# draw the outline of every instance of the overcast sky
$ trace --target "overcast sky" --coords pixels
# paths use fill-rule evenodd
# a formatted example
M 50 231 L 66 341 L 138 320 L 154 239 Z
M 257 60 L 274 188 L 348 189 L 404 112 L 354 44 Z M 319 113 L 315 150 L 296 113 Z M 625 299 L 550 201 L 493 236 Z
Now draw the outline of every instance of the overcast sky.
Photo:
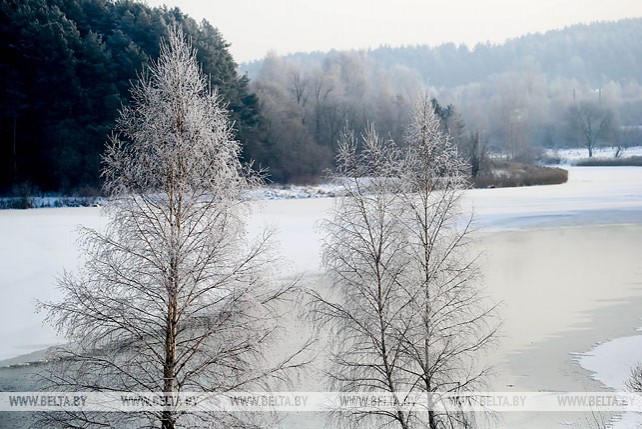
M 528 33 L 541 32 L 574 24 L 642 16 L 642 0 L 386 0 L 146 0 L 150 6 L 166 5 L 170 7 L 176 6 L 197 20 L 205 18 L 222 32 L 223 36 L 231 45 L 230 50 L 237 62 L 261 59 L 270 51 L 283 54 L 299 51 L 375 48 L 383 44 L 394 46 L 413 44 L 437 45 L 446 42 L 465 43 L 472 47 L 479 42 L 499 42 Z

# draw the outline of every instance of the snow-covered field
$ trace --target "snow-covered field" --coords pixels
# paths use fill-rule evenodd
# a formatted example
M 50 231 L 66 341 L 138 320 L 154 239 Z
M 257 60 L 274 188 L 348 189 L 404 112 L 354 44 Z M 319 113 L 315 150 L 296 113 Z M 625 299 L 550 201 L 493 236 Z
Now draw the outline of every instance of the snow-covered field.
M 509 383 L 527 389 L 553 389 L 579 388 L 572 380 L 560 378 L 559 362 L 570 358 L 569 352 L 587 352 L 594 342 L 628 335 L 628 331 L 610 330 L 606 339 L 587 328 L 573 332 L 575 325 L 589 326 L 594 308 L 607 313 L 611 321 L 624 320 L 624 311 L 604 306 L 607 301 L 627 302 L 642 297 L 639 286 L 631 285 L 631 279 L 642 275 L 637 242 L 642 244 L 642 167 L 570 167 L 569 183 L 561 185 L 517 188 L 471 190 L 466 194 L 465 204 L 474 208 L 482 230 L 481 244 L 489 249 L 489 285 L 505 303 L 506 344 L 502 349 L 500 370 L 507 372 L 496 387 L 505 389 Z M 0 211 L 0 258 L 3 274 L 0 278 L 4 304 L 0 317 L 0 360 L 35 351 L 60 341 L 51 328 L 42 323 L 43 315 L 34 313 L 36 300 L 56 299 L 55 278 L 64 268 L 73 270 L 78 264 L 80 256 L 75 248 L 76 224 L 100 229 L 104 224 L 99 207 Z M 250 233 L 257 232 L 262 225 L 274 225 L 283 256 L 291 262 L 285 273 L 319 273 L 320 234 L 317 223 L 332 209 L 333 198 L 293 199 L 259 201 L 250 222 Z M 612 343 L 607 342 L 590 353 L 597 361 L 588 358 L 580 360 L 582 366 L 597 373 L 593 376 L 612 389 L 621 384 L 623 375 L 608 375 L 613 365 L 624 366 L 636 361 L 639 347 L 629 347 L 626 340 L 616 340 Z M 642 313 L 642 306 L 638 316 L 634 307 L 629 313 L 628 329 L 634 330 Z M 584 342 L 570 340 L 581 336 L 589 339 Z M 540 353 L 542 359 L 527 359 Z
M 560 158 L 562 165 L 571 165 L 581 160 L 588 159 L 588 150 L 585 148 L 571 148 L 569 149 L 548 149 L 546 153 L 549 157 Z M 618 148 L 612 147 L 598 147 L 594 149 L 593 157 L 600 159 L 613 159 Z M 637 146 L 633 147 L 627 148 L 620 154 L 621 157 L 642 156 L 642 146 Z

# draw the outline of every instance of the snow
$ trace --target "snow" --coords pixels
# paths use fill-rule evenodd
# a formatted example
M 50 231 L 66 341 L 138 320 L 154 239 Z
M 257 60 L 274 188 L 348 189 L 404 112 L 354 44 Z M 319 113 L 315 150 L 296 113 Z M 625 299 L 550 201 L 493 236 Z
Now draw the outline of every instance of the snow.
M 30 208 L 49 208 L 72 207 L 98 207 L 103 204 L 103 197 L 74 197 L 50 196 L 37 196 L 29 197 Z M 0 209 L 6 209 L 15 207 L 23 204 L 22 198 L 18 197 L 0 197 Z
M 75 242 L 77 238 L 77 225 L 98 228 L 105 223 L 100 216 L 98 208 L 61 208 L 57 209 L 25 210 L 0 210 L 0 261 L 2 261 L 2 275 L 0 279 L 0 288 L 3 292 L 4 303 L 0 318 L 0 359 L 8 358 L 40 349 L 60 341 L 55 335 L 51 327 L 42 323 L 43 315 L 34 313 L 37 299 L 43 301 L 58 299 L 59 295 L 54 286 L 56 275 L 62 272 L 63 267 L 73 269 L 78 263 L 80 256 Z
M 584 148 L 571 148 L 567 149 L 549 149 L 545 152 L 547 156 L 551 157 L 560 158 L 562 165 L 571 165 L 581 160 L 588 159 L 588 149 Z M 609 159 L 614 158 L 617 148 L 615 147 L 598 147 L 594 149 L 593 158 L 602 159 Z M 622 157 L 642 156 L 642 146 L 636 146 L 623 149 L 625 150 L 619 155 Z
M 582 354 L 579 358 L 579 362 L 582 367 L 590 371 L 594 372 L 593 378 L 616 391 L 627 391 L 626 380 L 630 377 L 631 369 L 640 359 L 639 351 L 642 350 L 642 336 L 631 336 L 615 339 L 598 345 L 589 352 Z
M 628 391 L 625 383 L 630 376 L 632 368 L 641 360 L 640 351 L 642 347 L 642 335 L 614 339 L 595 347 L 589 352 L 584 354 L 579 358 L 579 362 L 582 367 L 594 373 L 592 377 L 615 391 Z M 612 422 L 612 429 L 636 429 L 642 426 L 642 416 L 632 412 L 628 412 Z
M 249 196 L 255 199 L 271 200 L 280 199 L 298 199 L 335 197 L 340 193 L 340 189 L 338 186 L 330 184 L 319 184 L 321 185 L 305 186 L 299 186 L 295 185 L 287 186 L 266 186 L 256 191 L 251 192 Z
M 589 224 L 642 223 L 642 167 L 569 167 L 569 183 L 560 185 L 491 189 L 477 189 L 468 191 L 465 196 L 466 207 L 475 211 L 478 225 L 487 230 L 510 229 L 540 226 L 571 226 Z M 259 225 L 273 225 L 279 230 L 278 237 L 285 257 L 291 261 L 296 271 L 317 271 L 320 263 L 319 255 L 321 234 L 318 230 L 319 222 L 333 207 L 333 198 L 306 200 L 278 200 L 259 203 L 261 210 L 254 217 L 252 224 L 255 228 Z
M 569 180 L 566 184 L 558 185 L 492 189 L 477 189 L 469 191 L 467 195 L 468 202 L 475 210 L 482 225 L 493 228 L 513 228 L 537 225 L 579 225 L 589 223 L 642 223 L 642 167 L 568 167 Z
M 50 326 L 42 324 L 43 314 L 34 314 L 36 300 L 56 300 L 59 295 L 55 287 L 55 276 L 65 269 L 74 270 L 80 259 L 75 243 L 77 224 L 100 229 L 106 222 L 100 215 L 100 208 L 85 207 L 30 210 L 23 211 L 9 210 L 0 211 L 0 259 L 3 269 L 0 284 L 5 304 L 0 316 L 0 360 L 31 352 L 61 341 Z M 568 184 L 533 187 L 471 190 L 465 194 L 465 204 L 475 208 L 479 225 L 491 230 L 526 228 L 541 226 L 624 223 L 642 223 L 642 167 L 570 167 Z M 284 275 L 295 272 L 318 272 L 320 263 L 320 240 L 319 221 L 325 217 L 333 207 L 333 198 L 299 198 L 310 193 L 307 187 L 291 190 L 292 199 L 265 200 L 257 203 L 249 228 L 251 234 L 257 233 L 262 225 L 272 225 L 278 229 L 276 237 L 284 257 L 291 265 L 281 271 Z M 330 195 L 333 191 L 327 188 L 315 195 Z

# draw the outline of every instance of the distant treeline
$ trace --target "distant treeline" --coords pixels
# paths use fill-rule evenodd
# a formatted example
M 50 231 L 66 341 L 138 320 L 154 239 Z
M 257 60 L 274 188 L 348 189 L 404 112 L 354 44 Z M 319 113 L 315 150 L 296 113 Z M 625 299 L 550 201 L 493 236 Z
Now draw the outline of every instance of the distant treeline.
M 612 81 L 625 83 L 632 80 L 639 81 L 642 61 L 642 18 L 574 25 L 563 29 L 550 31 L 543 34 L 529 34 L 500 44 L 480 43 L 471 49 L 466 46 L 447 43 L 434 47 L 423 45 L 396 47 L 385 46 L 361 52 L 384 71 L 405 68 L 417 73 L 423 83 L 430 87 L 450 89 L 484 80 L 493 75 L 501 74 L 514 69 L 537 65 L 540 70 L 550 78 L 577 79 L 596 87 Z M 339 50 L 326 53 L 317 52 L 286 55 L 285 59 L 300 64 L 320 63 L 327 58 L 339 54 Z M 253 78 L 258 77 L 262 66 L 262 60 L 240 65 Z
M 100 187 L 99 166 L 101 153 L 120 107 L 128 103 L 131 84 L 138 79 L 148 61 L 158 57 L 160 39 L 166 35 L 170 22 L 178 22 L 198 50 L 198 58 L 205 73 L 229 105 L 240 139 L 248 139 L 256 130 L 258 122 L 257 98 L 248 91 L 248 79 L 237 74 L 237 66 L 227 49 L 227 44 L 217 29 L 205 21 L 199 24 L 176 9 L 150 8 L 143 4 L 126 0 L 0 0 L 0 190 L 6 193 L 18 183 L 29 182 L 43 190 L 70 192 L 94 192 Z
M 128 104 L 130 85 L 137 80 L 147 64 L 159 55 L 159 42 L 172 22 L 178 22 L 197 48 L 202 69 L 227 103 L 247 160 L 254 159 L 256 167 L 267 168 L 271 179 L 280 182 L 317 182 L 326 168 L 332 167 L 337 136 L 346 123 L 358 132 L 373 121 L 382 134 L 402 142 L 410 105 L 421 90 L 426 89 L 440 102 L 445 126 L 468 157 L 490 150 L 505 153 L 510 158 L 529 161 L 537 157 L 538 148 L 584 144 L 582 127 L 588 121 L 595 133 L 590 137 L 595 144 L 639 145 L 642 115 L 642 19 L 577 26 L 540 35 L 530 35 L 499 45 L 480 44 L 473 49 L 449 44 L 433 48 L 421 46 L 360 51 L 301 54 L 282 57 L 270 55 L 261 61 L 242 65 L 240 74 L 221 33 L 207 21 L 197 23 L 178 9 L 153 8 L 131 0 L 0 0 L 0 194 L 20 188 L 81 194 L 96 192 L 100 187 L 100 156 L 120 106 Z
M 240 65 L 251 79 L 251 87 L 259 96 L 265 121 L 270 124 L 271 140 L 279 142 L 281 148 L 295 147 L 308 156 L 314 155 L 318 161 L 309 166 L 297 163 L 296 172 L 288 162 L 279 167 L 285 177 L 314 176 L 322 166 L 330 164 L 332 151 L 338 132 L 347 120 L 354 129 L 364 129 L 368 121 L 374 121 L 381 132 L 399 141 L 407 120 L 408 107 L 420 89 L 425 89 L 451 110 L 449 114 L 455 123 L 450 129 L 456 140 L 475 134 L 480 134 L 487 150 L 504 154 L 511 159 L 530 161 L 537 158 L 543 147 L 602 145 L 628 146 L 642 143 L 642 19 L 629 19 L 615 22 L 578 25 L 544 34 L 528 35 L 499 45 L 481 44 L 472 49 L 450 43 L 439 46 L 382 47 L 374 50 L 301 53 L 283 56 L 270 55 L 263 60 Z

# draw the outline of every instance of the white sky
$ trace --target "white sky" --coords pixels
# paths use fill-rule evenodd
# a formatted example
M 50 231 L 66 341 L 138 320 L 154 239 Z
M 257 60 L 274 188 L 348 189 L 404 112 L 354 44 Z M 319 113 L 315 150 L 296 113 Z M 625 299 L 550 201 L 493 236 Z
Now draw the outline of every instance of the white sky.
M 237 62 L 261 59 L 270 51 L 283 54 L 299 51 L 375 48 L 383 44 L 394 46 L 413 44 L 437 45 L 446 42 L 465 43 L 472 47 L 479 42 L 498 42 L 525 34 L 559 28 L 574 24 L 642 16 L 642 0 L 386 0 L 145 0 L 149 6 L 165 5 L 169 7 L 177 6 L 183 11 L 199 21 L 204 17 L 222 32 L 223 36 L 231 45 L 230 50 Z

